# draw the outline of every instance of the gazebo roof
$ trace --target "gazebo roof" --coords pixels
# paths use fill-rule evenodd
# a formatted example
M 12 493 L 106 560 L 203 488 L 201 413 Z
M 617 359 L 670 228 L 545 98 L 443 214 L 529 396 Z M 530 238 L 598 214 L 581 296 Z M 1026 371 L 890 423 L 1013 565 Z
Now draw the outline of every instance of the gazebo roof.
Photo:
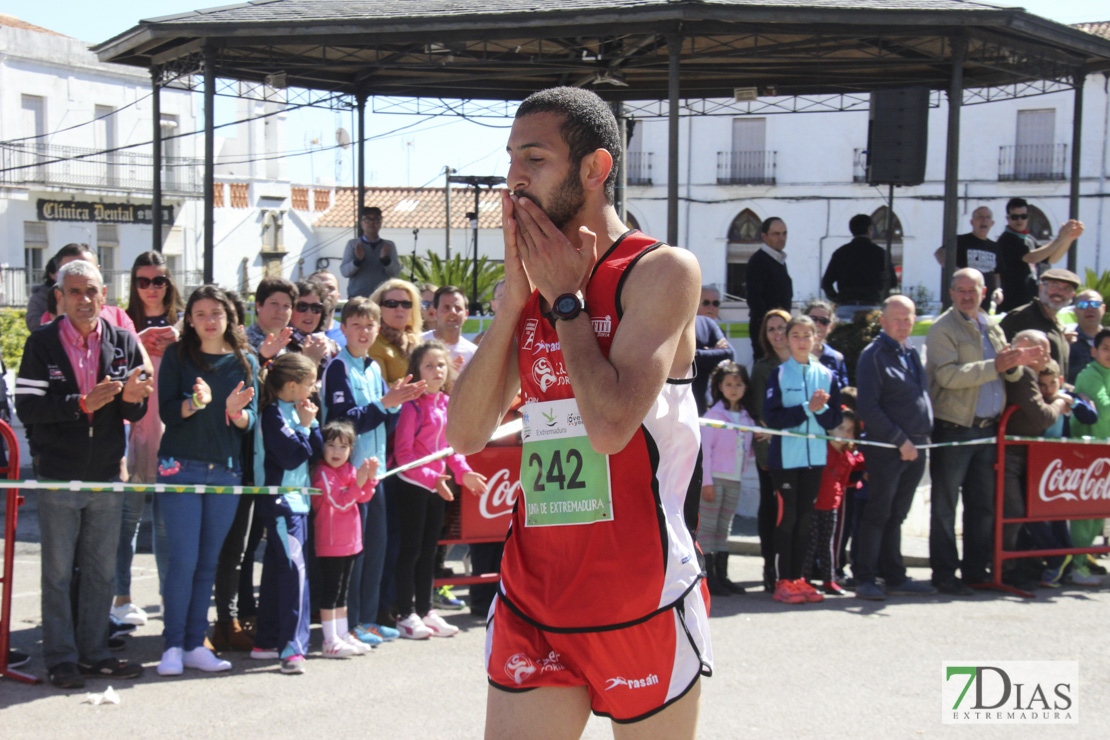
M 680 93 L 683 98 L 732 97 L 736 88 L 755 88 L 760 95 L 803 95 L 864 92 L 875 88 L 920 85 L 942 90 L 949 85 L 953 38 L 966 38 L 965 87 L 997 87 L 1051 79 L 1068 85 L 1078 73 L 1110 68 L 1110 39 L 1035 16 L 1021 9 L 963 0 L 628 0 L 449 0 L 256 0 L 252 2 L 147 20 L 94 48 L 101 60 L 147 68 L 164 67 L 182 72 L 199 69 L 206 44 L 214 49 L 219 77 L 258 82 L 280 80 L 280 85 L 339 93 L 388 96 L 517 100 L 540 88 L 561 84 L 589 86 L 609 100 L 655 100 L 667 98 L 669 49 L 681 33 Z

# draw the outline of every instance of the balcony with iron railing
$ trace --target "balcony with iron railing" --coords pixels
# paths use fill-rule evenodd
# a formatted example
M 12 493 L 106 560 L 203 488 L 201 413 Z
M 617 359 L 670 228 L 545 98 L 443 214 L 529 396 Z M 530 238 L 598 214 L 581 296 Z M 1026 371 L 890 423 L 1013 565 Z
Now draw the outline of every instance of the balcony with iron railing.
M 44 185 L 120 191 L 151 191 L 153 187 L 153 155 L 129 150 L 106 153 L 97 149 L 30 142 L 0 142 L 0 185 Z M 163 157 L 162 189 L 165 194 L 188 195 L 203 194 L 202 160 L 182 157 Z
M 853 183 L 865 183 L 867 180 L 867 150 L 860 148 L 854 148 L 852 158 L 853 166 L 853 174 L 852 179 Z
M 717 153 L 717 184 L 774 185 L 777 179 L 775 178 L 777 151 L 753 150 L 755 151 L 722 151 Z
M 1068 165 L 1067 144 L 1004 145 L 999 148 L 998 181 L 1056 181 L 1066 179 Z
M 653 184 L 652 173 L 652 152 L 633 151 L 627 153 L 627 185 L 648 186 Z

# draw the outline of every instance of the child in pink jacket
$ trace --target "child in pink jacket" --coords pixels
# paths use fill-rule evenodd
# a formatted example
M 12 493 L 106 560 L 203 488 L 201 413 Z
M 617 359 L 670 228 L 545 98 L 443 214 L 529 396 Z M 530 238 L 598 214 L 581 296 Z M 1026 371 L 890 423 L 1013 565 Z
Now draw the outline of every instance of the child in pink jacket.
M 371 647 L 361 642 L 348 631 L 346 600 L 349 579 L 354 558 L 362 549 L 362 524 L 357 504 L 370 501 L 375 491 L 379 461 L 374 457 L 367 458 L 357 469 L 348 461 L 355 443 L 355 429 L 349 421 L 335 420 L 327 423 L 323 429 L 324 455 L 312 478 L 313 487 L 322 490 L 322 495 L 312 496 L 312 506 L 315 512 L 315 548 L 321 572 L 321 621 L 324 638 L 323 655 L 329 658 L 342 658 L 370 652 Z
M 397 560 L 395 582 L 398 615 L 397 628 L 402 638 L 419 639 L 454 636 L 459 630 L 438 616 L 431 606 L 435 558 L 446 502 L 454 499 L 446 484 L 445 467 L 449 464 L 455 473 L 456 481 L 477 495 L 486 491 L 486 478 L 471 469 L 462 455 L 452 454 L 397 474 L 397 510 L 400 533 L 400 547 Z M 425 395 L 403 404 L 393 439 L 393 467 L 400 467 L 446 448 L 445 432 L 448 397 L 442 390 L 450 378 L 450 359 L 446 346 L 432 339 L 420 345 L 413 351 L 408 370 L 411 376 L 426 383 Z

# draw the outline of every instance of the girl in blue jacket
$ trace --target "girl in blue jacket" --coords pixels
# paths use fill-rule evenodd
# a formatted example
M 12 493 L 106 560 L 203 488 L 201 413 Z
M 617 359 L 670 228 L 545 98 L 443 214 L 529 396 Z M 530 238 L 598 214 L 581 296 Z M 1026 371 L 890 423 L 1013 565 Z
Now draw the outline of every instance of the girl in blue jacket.
M 310 499 L 306 492 L 298 491 L 272 496 L 260 496 L 258 507 L 268 534 L 259 594 L 257 630 L 251 658 L 264 659 L 281 659 L 281 673 L 302 674 L 309 638 L 310 605 L 304 554 Z M 316 364 L 300 352 L 278 356 L 266 375 L 261 392 L 258 431 L 256 435 L 255 464 L 257 485 L 310 488 L 310 461 L 322 456 L 323 444 L 316 416 L 318 409 L 310 400 L 316 381 Z
M 801 578 L 813 510 L 826 460 L 826 444 L 825 440 L 775 435 L 771 440 L 768 464 L 774 481 L 780 512 L 774 535 L 776 578 L 774 600 L 792 604 L 821 601 L 824 597 Z M 813 320 L 804 316 L 791 319 L 786 328 L 791 358 L 777 368 L 768 379 L 764 415 L 766 426 L 799 434 L 823 435 L 839 426 L 842 420 L 839 387 L 834 377 L 811 353 L 816 332 Z

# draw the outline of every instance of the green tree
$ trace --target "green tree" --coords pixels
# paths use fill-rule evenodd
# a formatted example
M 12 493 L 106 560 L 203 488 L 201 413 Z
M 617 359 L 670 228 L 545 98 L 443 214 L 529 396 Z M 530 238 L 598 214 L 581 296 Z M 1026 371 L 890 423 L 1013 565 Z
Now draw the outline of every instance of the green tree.
M 1101 276 L 1097 275 L 1092 269 L 1086 268 L 1086 288 L 1096 290 L 1102 297 L 1105 305 L 1110 305 L 1110 271 L 1104 271 Z M 1110 313 L 1103 316 L 1103 326 L 1110 325 Z
M 473 303 L 475 261 L 458 254 L 447 260 L 429 250 L 424 257 L 416 257 L 415 262 L 411 256 L 402 255 L 402 277 L 411 275 L 412 281 L 417 284 L 432 283 L 438 286 L 453 285 L 462 289 Z M 492 288 L 504 275 L 504 267 L 502 263 L 494 262 L 482 255 L 477 262 L 477 276 L 478 300 L 486 304 L 492 296 Z
M 26 309 L 5 308 L 0 310 L 0 353 L 8 368 L 17 370 L 20 364 L 24 346 L 29 334 L 25 321 Z

